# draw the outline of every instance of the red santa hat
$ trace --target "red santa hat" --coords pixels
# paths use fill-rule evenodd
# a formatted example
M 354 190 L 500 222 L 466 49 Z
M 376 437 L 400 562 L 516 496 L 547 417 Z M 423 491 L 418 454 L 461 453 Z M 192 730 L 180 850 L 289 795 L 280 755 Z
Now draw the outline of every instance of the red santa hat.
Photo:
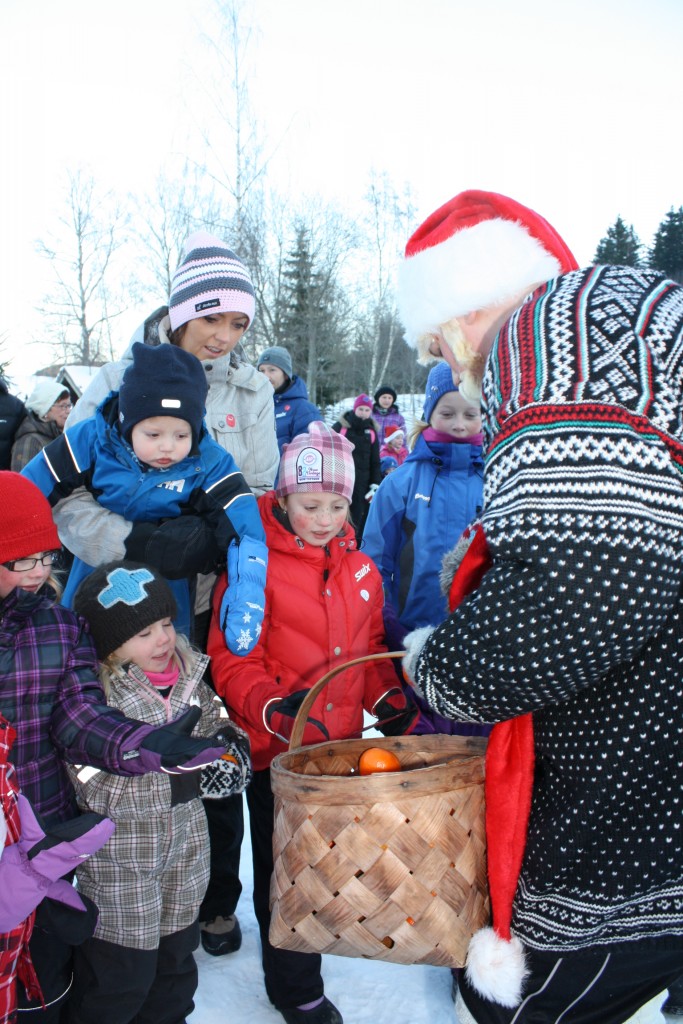
M 486 756 L 485 788 L 488 883 L 493 924 L 476 932 L 469 945 L 466 967 L 468 981 L 483 998 L 510 1008 L 520 1003 L 527 970 L 523 945 L 511 930 L 513 904 L 525 851 L 527 828 L 531 804 L 535 758 L 532 714 L 494 724 L 488 742 Z M 477 523 L 467 529 L 458 543 L 460 561 L 449 591 L 449 606 L 452 612 L 465 597 L 477 589 L 493 562 L 481 523 Z
M 387 427 L 385 434 L 385 444 L 389 439 L 396 441 L 398 440 L 403 441 L 405 437 L 405 433 L 402 428 L 396 425 Z
M 398 305 L 409 345 L 417 348 L 423 361 L 431 338 L 441 324 L 470 312 L 497 306 L 528 288 L 578 268 L 576 260 L 559 234 L 543 217 L 512 199 L 496 193 L 470 190 L 459 194 L 428 217 L 408 241 L 398 280 Z

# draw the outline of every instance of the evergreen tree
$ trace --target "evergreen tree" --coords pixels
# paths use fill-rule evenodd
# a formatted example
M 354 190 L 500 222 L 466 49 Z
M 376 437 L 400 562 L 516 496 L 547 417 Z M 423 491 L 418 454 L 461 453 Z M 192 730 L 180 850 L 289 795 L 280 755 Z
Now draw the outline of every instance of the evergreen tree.
M 620 215 L 616 220 L 599 243 L 593 260 L 593 264 L 619 265 L 637 267 L 642 265 L 642 259 L 641 255 L 642 245 L 635 232 L 633 226 L 627 227 Z
M 280 320 L 281 344 L 288 348 L 292 357 L 294 372 L 305 380 L 311 402 L 324 406 L 336 398 L 336 382 L 340 361 L 348 349 L 348 303 L 337 277 L 339 250 L 328 245 L 323 234 L 302 217 L 294 223 L 294 245 L 284 261 L 284 300 Z
M 672 207 L 658 227 L 650 254 L 649 264 L 651 268 L 662 272 L 675 281 L 683 284 L 683 206 L 676 210 Z

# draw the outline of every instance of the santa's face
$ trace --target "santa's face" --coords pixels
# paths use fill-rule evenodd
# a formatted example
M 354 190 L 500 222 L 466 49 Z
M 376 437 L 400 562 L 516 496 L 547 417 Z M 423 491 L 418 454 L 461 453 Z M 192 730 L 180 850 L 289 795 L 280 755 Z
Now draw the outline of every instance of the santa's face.
M 461 394 L 468 402 L 479 404 L 481 400 L 481 389 L 488 348 L 485 353 L 481 349 L 485 347 L 485 340 L 475 328 L 475 322 L 468 317 L 452 319 L 440 325 L 438 333 L 434 335 L 429 348 L 430 354 L 444 359 L 449 365 L 453 373 L 454 383 L 458 384 Z

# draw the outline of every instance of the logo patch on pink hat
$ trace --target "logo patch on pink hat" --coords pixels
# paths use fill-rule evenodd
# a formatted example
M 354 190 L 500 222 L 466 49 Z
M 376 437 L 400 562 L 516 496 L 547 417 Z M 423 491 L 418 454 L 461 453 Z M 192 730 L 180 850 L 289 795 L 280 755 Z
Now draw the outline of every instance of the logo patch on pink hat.
M 296 461 L 296 478 L 298 484 L 322 483 L 323 478 L 323 466 L 322 453 L 316 449 L 311 447 L 303 448 L 299 454 Z

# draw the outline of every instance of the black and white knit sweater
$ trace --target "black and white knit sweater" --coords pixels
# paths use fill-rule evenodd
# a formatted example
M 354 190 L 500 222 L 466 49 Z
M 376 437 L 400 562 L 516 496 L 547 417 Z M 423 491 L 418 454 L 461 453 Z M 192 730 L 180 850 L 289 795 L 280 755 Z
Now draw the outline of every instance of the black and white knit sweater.
M 419 659 L 415 676 L 428 700 L 440 713 L 469 720 L 495 722 L 533 711 L 536 766 L 526 852 L 514 906 L 513 929 L 526 944 L 539 950 L 568 951 L 637 941 L 683 949 L 683 311 L 683 288 L 656 274 L 624 268 L 595 267 L 553 280 L 529 296 L 501 330 L 488 360 L 484 385 L 486 456 L 483 525 L 494 562 L 481 585 L 429 639 Z

